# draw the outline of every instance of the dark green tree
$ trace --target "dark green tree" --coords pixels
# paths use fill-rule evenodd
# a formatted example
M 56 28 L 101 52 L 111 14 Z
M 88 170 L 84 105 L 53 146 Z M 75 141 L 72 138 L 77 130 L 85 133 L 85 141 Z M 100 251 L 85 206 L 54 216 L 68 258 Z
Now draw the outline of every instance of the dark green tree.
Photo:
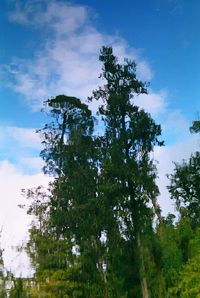
M 150 289 L 148 290 L 146 269 L 145 266 L 145 249 L 143 243 L 143 237 L 152 223 L 154 212 L 160 217 L 160 210 L 156 202 L 156 198 L 158 194 L 158 189 L 155 182 L 156 174 L 155 166 L 149 154 L 153 151 L 154 145 L 163 145 L 158 139 L 161 133 L 161 127 L 156 124 L 149 114 L 134 105 L 134 96 L 138 95 L 142 93 L 146 93 L 146 85 L 137 79 L 136 74 L 136 66 L 134 62 L 126 60 L 124 64 L 119 64 L 110 47 L 103 47 L 100 56 L 100 60 L 103 64 L 103 71 L 101 76 L 105 82 L 104 86 L 93 92 L 93 97 L 89 100 L 97 100 L 101 99 L 103 102 L 99 109 L 99 114 L 103 119 L 105 126 L 105 133 L 101 140 L 101 158 L 100 162 L 102 181 L 102 192 L 105 198 L 106 204 L 106 209 L 108 214 L 106 232 L 108 251 L 110 251 L 109 261 L 107 261 L 108 272 L 114 272 L 113 268 L 116 264 L 116 259 L 112 260 L 116 252 L 117 258 L 121 243 L 131 245 L 132 272 L 128 279 L 132 278 L 132 284 L 134 284 L 134 279 L 141 281 L 142 297 L 148 297 Z M 128 297 L 140 296 L 138 289 L 136 294 L 130 286 Z M 135 266 L 138 268 L 139 276 L 133 274 Z M 139 257 L 140 261 L 135 263 L 134 260 Z M 154 210 L 148 206 L 152 203 Z
M 51 186 L 51 191 L 49 207 L 49 223 L 55 230 L 58 239 L 65 239 L 70 245 L 72 250 L 76 248 L 77 252 L 77 258 L 81 260 L 79 274 L 79 278 L 84 286 L 84 297 L 106 297 L 107 288 L 105 284 L 105 277 L 103 265 L 103 255 L 105 247 L 101 240 L 102 231 L 103 215 L 104 210 L 101 205 L 101 198 L 98 192 L 98 163 L 96 146 L 98 142 L 92 136 L 93 132 L 94 120 L 87 105 L 81 103 L 79 99 L 62 95 L 47 101 L 46 106 L 53 120 L 50 124 L 46 125 L 40 132 L 43 140 L 44 150 L 40 153 L 46 164 L 44 171 L 54 176 L 54 181 Z
M 194 122 L 193 120 L 192 126 L 190 128 L 190 132 L 193 133 L 199 133 L 200 131 L 200 120 L 195 120 Z
M 170 180 L 170 185 L 168 188 L 172 199 L 175 201 L 177 210 L 181 213 L 181 212 L 185 212 L 187 213 L 190 220 L 193 228 L 200 226 L 200 182 L 199 184 L 200 178 L 200 153 L 196 152 L 195 154 L 192 154 L 188 161 L 184 160 L 181 164 L 175 164 L 175 168 L 173 174 L 169 176 Z M 184 207 L 186 210 L 184 211 Z

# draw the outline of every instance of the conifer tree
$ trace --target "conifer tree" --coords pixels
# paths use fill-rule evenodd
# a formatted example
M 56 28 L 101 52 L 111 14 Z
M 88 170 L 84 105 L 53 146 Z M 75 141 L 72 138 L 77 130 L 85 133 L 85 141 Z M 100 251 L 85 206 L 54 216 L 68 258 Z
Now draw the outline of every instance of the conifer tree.
M 103 265 L 103 251 L 106 249 L 100 239 L 101 238 L 103 209 L 101 207 L 101 198 L 99 198 L 97 189 L 98 179 L 98 163 L 96 155 L 95 141 L 92 136 L 94 121 L 90 111 L 86 105 L 81 103 L 79 99 L 62 95 L 47 101 L 46 106 L 53 119 L 51 123 L 47 125 L 40 131 L 44 146 L 44 150 L 40 153 L 46 164 L 44 171 L 54 176 L 54 181 L 51 185 L 51 191 L 49 206 L 49 223 L 55 231 L 57 239 L 65 239 L 72 251 L 77 249 L 74 258 L 80 261 L 80 270 L 77 272 L 79 281 L 84 285 L 82 288 L 84 297 L 101 297 L 106 295 L 104 270 Z
M 136 66 L 134 62 L 126 60 L 124 64 L 119 64 L 110 47 L 103 47 L 100 56 L 100 60 L 103 64 L 103 72 L 101 76 L 105 82 L 104 86 L 93 92 L 93 97 L 89 100 L 102 100 L 103 104 L 99 109 L 99 114 L 102 118 L 105 124 L 105 134 L 101 139 L 102 147 L 101 166 L 103 181 L 102 189 L 107 202 L 107 208 L 110 212 L 109 220 L 106 231 L 108 250 L 110 250 L 111 259 L 119 248 L 116 244 L 116 238 L 118 242 L 128 242 L 132 243 L 132 259 L 139 257 L 140 261 L 138 267 L 138 271 L 140 271 L 140 278 L 142 293 L 142 297 L 149 297 L 149 292 L 147 282 L 147 277 L 144 258 L 143 236 L 147 230 L 149 225 L 151 226 L 154 213 L 159 210 L 156 200 L 158 189 L 155 183 L 156 174 L 154 162 L 149 158 L 154 145 L 162 145 L 158 138 L 161 133 L 161 128 L 156 124 L 149 114 L 134 105 L 134 96 L 142 93 L 146 93 L 146 85 L 137 79 L 136 74 Z M 155 208 L 154 212 L 148 205 L 150 201 Z M 112 267 L 112 263 L 107 262 L 107 268 Z M 136 266 L 136 262 L 132 266 L 132 268 Z

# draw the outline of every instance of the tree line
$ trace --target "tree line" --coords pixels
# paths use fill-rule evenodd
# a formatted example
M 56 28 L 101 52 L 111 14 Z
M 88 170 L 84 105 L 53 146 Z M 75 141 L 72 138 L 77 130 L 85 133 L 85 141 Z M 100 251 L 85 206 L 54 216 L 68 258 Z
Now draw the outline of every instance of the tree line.
M 44 110 L 51 118 L 50 122 L 37 132 L 41 135 L 43 149 L 40 154 L 45 163 L 43 171 L 54 178 L 46 190 L 41 185 L 36 188 L 23 191 L 28 200 L 27 214 L 34 215 L 34 221 L 29 231 L 29 239 L 25 249 L 29 256 L 35 272 L 32 278 L 16 278 L 10 273 L 6 275 L 3 271 L 3 259 L 0 260 L 2 266 L 0 272 L 0 297 L 13 297 L 126 298 L 200 297 L 200 152 L 193 153 L 189 160 L 175 165 L 174 171 L 169 177 L 169 193 L 176 206 L 178 220 L 173 213 L 163 217 L 157 199 L 159 192 L 156 182 L 157 174 L 156 163 L 152 157 L 154 146 L 164 146 L 161 136 L 161 128 L 148 113 L 134 104 L 134 97 L 147 92 L 147 84 L 137 79 L 135 62 L 126 59 L 120 64 L 111 47 L 103 46 L 99 58 L 103 66 L 100 77 L 103 83 L 87 100 L 99 103 L 97 115 L 93 115 L 87 104 L 82 103 L 80 99 L 64 95 L 59 95 L 46 101 Z M 200 129 L 200 121 L 194 121 L 190 132 L 198 133 Z

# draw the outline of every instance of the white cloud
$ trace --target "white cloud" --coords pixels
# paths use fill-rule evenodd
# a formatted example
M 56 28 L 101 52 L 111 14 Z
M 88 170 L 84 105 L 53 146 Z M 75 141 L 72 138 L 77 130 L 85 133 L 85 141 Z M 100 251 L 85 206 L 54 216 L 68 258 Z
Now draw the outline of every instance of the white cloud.
M 40 173 L 35 175 L 26 175 L 14 165 L 9 162 L 5 160 L 0 163 L 0 185 L 1 193 L 0 202 L 1 206 L 0 213 L 0 225 L 3 229 L 2 238 L 3 246 L 6 247 L 4 255 L 5 264 L 7 268 L 12 267 L 19 275 L 21 269 L 23 276 L 28 269 L 28 264 L 24 262 L 24 268 L 18 268 L 19 264 L 19 259 L 15 256 L 17 256 L 16 252 L 11 250 L 11 246 L 16 246 L 22 243 L 23 240 L 27 238 L 27 233 L 30 222 L 30 218 L 26 214 L 26 212 L 18 207 L 18 204 L 22 204 L 26 201 L 21 195 L 21 189 L 25 188 L 26 189 L 34 187 L 41 185 L 48 186 L 49 178 Z
M 189 135 L 189 129 L 190 123 L 182 113 L 180 110 L 176 109 L 174 110 L 168 110 L 165 116 L 162 127 L 164 132 L 168 133 L 166 134 L 170 134 L 172 133 L 177 135 L 177 137 L 181 137 L 181 138 L 187 134 L 187 138 Z
M 15 13 L 11 13 L 9 16 L 9 18 L 11 22 L 15 22 L 21 24 L 27 24 L 28 22 L 28 20 L 26 14 L 23 14 L 25 13 L 19 11 L 15 11 Z
M 137 63 L 137 72 L 140 79 L 146 81 L 150 81 L 153 77 L 153 73 L 149 65 L 146 60 L 142 60 Z
M 40 173 L 44 165 L 44 164 L 43 160 L 39 157 L 21 157 L 19 161 L 19 165 L 22 169 L 26 168 L 27 170 L 27 168 L 31 171 L 33 171 L 37 173 Z
M 21 195 L 21 189 L 26 188 L 24 189 L 35 187 L 39 185 L 47 185 L 50 179 L 42 174 L 41 169 L 43 166 L 43 162 L 39 157 L 35 157 L 35 150 L 37 151 L 41 150 L 40 137 L 35 133 L 35 129 L 10 126 L 0 126 L 0 136 L 1 140 L 0 147 L 0 180 L 1 198 L 0 221 L 0 225 L 3 229 L 3 235 L 1 242 L 5 248 L 4 257 L 6 269 L 11 268 L 15 273 L 25 275 L 30 274 L 30 268 L 29 263 L 25 254 L 17 253 L 15 247 L 21 244 L 23 240 L 27 239 L 28 233 L 28 227 L 31 219 L 27 216 L 25 211 L 19 208 L 17 204 L 22 204 L 26 201 Z M 11 163 L 8 158 L 14 162 L 16 163 Z
M 41 141 L 39 135 L 37 134 L 35 129 L 31 128 L 24 128 L 12 126 L 6 126 L 8 127 L 4 127 L 4 131 L 8 137 L 12 138 L 15 142 L 17 144 L 18 144 L 24 148 L 41 149 Z
M 152 116 L 157 116 L 165 111 L 167 104 L 167 94 L 165 91 L 161 91 L 157 93 L 156 93 L 151 90 L 150 89 L 149 94 L 141 94 L 138 96 L 134 98 L 134 103 L 145 110 L 146 111 L 152 114 Z
M 40 135 L 36 133 L 34 128 L 29 128 L 12 126 L 0 125 L 0 161 L 5 160 L 10 160 L 21 168 L 28 173 L 36 173 L 41 172 L 41 168 L 42 160 L 39 159 L 39 154 L 42 148 L 41 142 Z
M 122 57 L 126 57 L 137 60 L 139 76 L 144 80 L 148 80 L 152 78 L 152 72 L 148 62 L 141 58 L 137 50 L 129 48 L 125 40 L 114 34 L 110 35 L 103 34 L 97 30 L 92 24 L 92 19 L 89 9 L 85 6 L 76 5 L 57 1 L 44 2 L 42 5 L 40 1 L 27 1 L 24 5 L 18 5 L 15 11 L 10 14 L 10 21 L 20 23 L 24 25 L 34 26 L 43 32 L 43 41 L 40 46 L 40 50 L 34 53 L 34 57 L 32 60 L 26 59 L 14 59 L 10 66 L 4 67 L 10 74 L 14 80 L 10 87 L 24 96 L 27 102 L 32 108 L 37 109 L 41 106 L 41 102 L 45 99 L 60 94 L 72 95 L 85 99 L 90 95 L 92 90 L 95 89 L 99 82 L 98 78 L 101 68 L 98 58 L 99 50 L 102 45 L 112 45 L 117 56 Z
M 16 6 L 16 10 L 9 14 L 9 21 L 17 23 L 24 25 L 43 26 L 47 27 L 48 26 L 53 29 L 56 33 L 60 34 L 72 32 L 77 29 L 84 24 L 87 20 L 87 10 L 86 6 L 66 4 L 60 1 L 48 1 L 44 0 L 43 2 L 36 0 L 29 0 L 25 2 L 18 2 Z

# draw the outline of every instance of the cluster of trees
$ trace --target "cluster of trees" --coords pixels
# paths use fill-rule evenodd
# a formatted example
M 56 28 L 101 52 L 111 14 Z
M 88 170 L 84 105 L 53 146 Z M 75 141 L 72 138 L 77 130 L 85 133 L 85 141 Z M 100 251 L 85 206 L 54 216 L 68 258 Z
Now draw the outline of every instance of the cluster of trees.
M 176 205 L 179 219 L 175 222 L 175 216 L 170 214 L 165 218 L 161 216 L 161 210 L 157 202 L 159 192 L 156 182 L 157 173 L 155 164 L 151 154 L 155 146 L 162 146 L 163 142 L 159 138 L 161 134 L 161 127 L 155 123 L 150 114 L 141 109 L 134 104 L 134 96 L 146 92 L 146 84 L 136 78 L 136 64 L 126 59 L 121 65 L 110 47 L 103 47 L 100 54 L 100 60 L 103 65 L 101 77 L 103 81 L 103 86 L 94 91 L 89 101 L 99 101 L 98 114 L 94 117 L 88 106 L 75 97 L 60 95 L 45 102 L 45 108 L 52 121 L 39 131 L 44 148 L 40 155 L 45 162 L 44 172 L 54 177 L 47 191 L 42 186 L 24 192 L 30 202 L 27 213 L 34 216 L 26 249 L 35 270 L 34 277 L 25 279 L 13 277 L 10 283 L 9 297 L 124 298 L 200 297 L 200 153 L 198 152 L 191 156 L 190 160 L 176 165 L 173 173 L 169 177 L 170 184 L 169 191 Z M 197 133 L 200 129 L 199 122 L 195 121 L 191 130 Z M 0 280 L 5 281 L 5 276 L 0 272 Z M 0 286 L 4 290 L 7 284 L 2 282 Z

